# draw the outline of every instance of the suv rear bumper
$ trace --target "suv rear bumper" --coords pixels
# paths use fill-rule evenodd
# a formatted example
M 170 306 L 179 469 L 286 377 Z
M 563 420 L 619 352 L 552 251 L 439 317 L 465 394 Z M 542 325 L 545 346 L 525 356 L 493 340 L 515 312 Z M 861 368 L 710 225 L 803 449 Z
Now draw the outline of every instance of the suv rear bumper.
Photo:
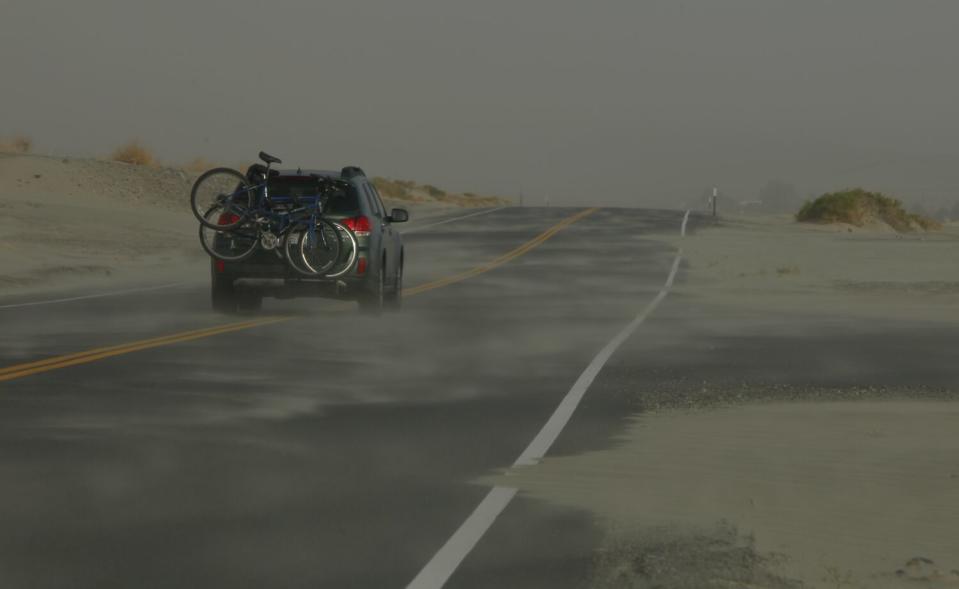
M 234 281 L 238 289 L 256 290 L 258 294 L 269 297 L 280 298 L 315 297 L 354 299 L 368 289 L 367 275 L 356 275 L 356 266 L 347 273 L 337 278 L 311 277 L 300 274 L 278 259 L 272 260 L 258 252 L 249 259 L 237 262 L 227 262 L 211 259 L 211 274 Z
M 355 299 L 363 288 L 362 283 L 351 284 L 344 281 L 330 280 L 286 280 L 241 278 L 236 280 L 234 287 L 241 291 L 255 291 L 259 296 L 283 299 L 313 297 L 343 299 Z

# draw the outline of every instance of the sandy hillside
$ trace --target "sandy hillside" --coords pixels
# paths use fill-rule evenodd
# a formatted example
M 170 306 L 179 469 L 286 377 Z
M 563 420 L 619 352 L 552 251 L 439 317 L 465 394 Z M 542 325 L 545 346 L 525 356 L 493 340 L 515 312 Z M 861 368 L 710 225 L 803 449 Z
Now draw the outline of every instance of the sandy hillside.
M 34 156 L 0 156 L 0 294 L 19 293 L 57 288 L 81 288 L 86 286 L 168 282 L 189 274 L 188 269 L 202 267 L 204 258 L 196 242 L 196 224 L 185 205 L 191 180 L 185 172 L 168 169 L 151 169 L 102 161 Z
M 464 207 L 490 207 L 507 206 L 513 204 L 513 200 L 501 197 L 480 195 L 468 192 L 464 193 L 451 192 L 429 184 L 420 184 L 413 181 L 403 180 L 396 180 L 379 177 L 374 177 L 373 182 L 384 199 L 390 199 L 409 203 L 440 204 Z
M 118 288 L 206 278 L 208 259 L 197 242 L 197 224 L 188 207 L 189 190 L 197 174 L 174 168 L 147 167 L 102 160 L 0 153 L 0 295 L 64 289 Z M 416 202 L 387 199 L 387 207 L 407 207 L 416 223 L 460 206 L 460 202 L 442 202 L 426 198 Z
M 630 418 L 610 448 L 544 459 L 540 464 L 486 477 L 481 483 L 510 486 L 549 503 L 592 511 L 607 534 L 591 580 L 595 588 L 660 587 L 870 588 L 959 587 L 959 436 L 955 435 L 959 406 L 947 392 L 913 396 L 908 390 L 802 390 L 776 383 L 783 375 L 773 373 L 770 384 L 744 382 L 729 390 L 704 382 L 674 390 L 630 390 L 628 381 L 622 394 L 639 399 L 645 411 Z M 636 337 L 649 341 L 639 352 L 668 344 L 689 350 L 701 344 L 688 332 L 715 333 L 728 342 L 768 336 L 799 340 L 814 331 L 817 319 L 842 317 L 870 325 L 895 320 L 938 326 L 959 320 L 959 232 L 954 226 L 937 233 L 903 235 L 841 226 L 803 226 L 782 217 L 725 219 L 720 225 L 699 229 L 683 240 L 667 235 L 663 239 L 683 248 L 686 272 L 676 287 L 673 311 L 680 317 L 694 312 L 697 329 L 683 328 L 677 316 L 649 322 Z M 629 351 L 620 351 L 617 366 L 628 365 Z

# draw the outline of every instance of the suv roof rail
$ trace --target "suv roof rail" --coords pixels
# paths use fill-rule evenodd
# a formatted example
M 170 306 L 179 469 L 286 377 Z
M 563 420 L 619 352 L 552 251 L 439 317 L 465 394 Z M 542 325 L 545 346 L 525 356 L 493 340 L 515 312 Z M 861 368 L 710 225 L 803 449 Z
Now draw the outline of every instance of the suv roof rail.
M 351 178 L 357 176 L 366 176 L 365 172 L 361 168 L 357 166 L 347 166 L 342 168 L 341 173 L 341 177 L 346 178 Z

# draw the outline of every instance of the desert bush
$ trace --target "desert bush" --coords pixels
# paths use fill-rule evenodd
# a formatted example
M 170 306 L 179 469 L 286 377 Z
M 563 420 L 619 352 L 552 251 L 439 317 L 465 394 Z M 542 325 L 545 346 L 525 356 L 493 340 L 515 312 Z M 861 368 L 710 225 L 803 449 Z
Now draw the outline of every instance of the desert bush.
M 32 148 L 32 140 L 28 137 L 22 135 L 18 135 L 9 141 L 0 141 L 0 151 L 7 153 L 14 153 L 25 154 L 31 152 Z
M 155 158 L 152 152 L 137 141 L 132 141 L 117 148 L 112 155 L 112 160 L 135 165 L 149 166 L 155 164 Z
M 384 196 L 389 198 L 406 199 L 410 196 L 409 194 L 415 183 L 409 181 L 393 180 L 381 177 L 373 177 L 373 183 L 377 190 Z
M 913 214 L 909 216 L 920 228 L 926 231 L 939 230 L 943 228 L 943 226 L 941 222 L 935 219 L 916 214 Z
M 21 135 L 19 135 L 12 140 L 12 146 L 14 151 L 18 153 L 29 153 L 32 149 L 32 140 L 28 137 Z
M 801 222 L 818 223 L 846 223 L 859 227 L 875 221 L 886 223 L 897 231 L 906 232 L 918 229 L 929 230 L 941 228 L 940 224 L 933 220 L 920 215 L 908 213 L 897 199 L 875 192 L 870 192 L 860 188 L 825 194 L 812 201 L 805 203 L 797 214 L 796 219 Z
M 431 197 L 436 198 L 441 198 L 446 196 L 447 192 L 432 185 L 428 184 L 423 186 L 423 188 Z

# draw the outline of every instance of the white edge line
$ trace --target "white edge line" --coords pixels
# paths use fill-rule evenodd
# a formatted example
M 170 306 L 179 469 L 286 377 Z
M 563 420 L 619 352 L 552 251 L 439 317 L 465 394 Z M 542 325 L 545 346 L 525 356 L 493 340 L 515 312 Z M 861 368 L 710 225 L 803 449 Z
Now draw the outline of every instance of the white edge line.
M 677 252 L 665 283 L 655 298 L 596 355 L 565 396 L 541 430 L 514 463 L 513 467 L 533 465 L 544 456 L 568 422 L 588 388 L 612 355 L 658 306 L 671 290 L 682 259 L 683 251 L 681 247 Z M 517 493 L 515 488 L 497 486 L 492 488 L 476 508 L 411 582 L 406 589 L 438 589 L 444 585 Z M 690 212 L 686 210 L 681 227 L 681 237 L 685 235 Z
M 407 587 L 412 588 L 438 588 L 443 586 L 469 552 L 474 548 L 493 522 L 508 505 L 518 490 L 514 488 L 496 486 L 491 489 L 470 515 Z
M 73 297 L 47 300 L 29 302 L 3 305 L 0 305 L 0 309 L 6 309 L 23 307 L 44 305 L 90 299 L 124 295 L 139 292 L 144 292 L 176 287 L 186 284 L 185 282 L 179 282 L 155 286 L 130 289 L 125 290 L 91 294 Z
M 481 211 L 475 212 L 465 215 L 446 219 L 425 225 L 412 228 L 401 232 L 402 235 L 405 235 L 418 232 L 428 228 L 468 218 L 491 213 L 506 208 L 505 206 L 489 209 L 485 209 Z
M 671 288 L 680 264 L 682 253 L 681 248 L 677 253 L 666 282 L 655 298 L 600 351 L 582 373 L 546 423 L 534 439 L 514 463 L 513 466 L 531 466 L 537 463 L 545 454 L 558 437 L 594 380 L 613 354 L 646 319 L 656 308 L 666 296 Z

